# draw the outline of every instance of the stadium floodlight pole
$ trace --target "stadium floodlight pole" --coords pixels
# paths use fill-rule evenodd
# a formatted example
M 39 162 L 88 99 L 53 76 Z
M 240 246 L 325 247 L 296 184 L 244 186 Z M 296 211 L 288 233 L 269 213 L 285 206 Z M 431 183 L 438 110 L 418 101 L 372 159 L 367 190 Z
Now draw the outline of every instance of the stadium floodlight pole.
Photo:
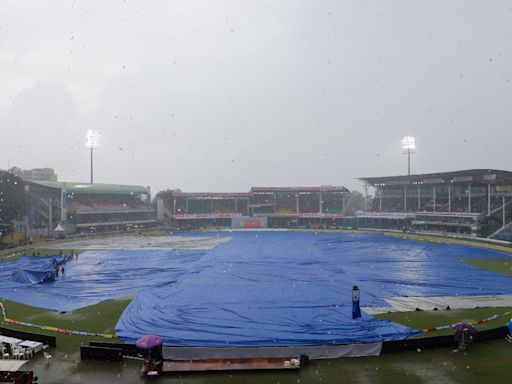
M 416 152 L 415 138 L 411 136 L 404 136 L 401 141 L 403 153 L 408 155 L 408 176 L 410 176 L 410 156 L 411 154 Z
M 94 149 L 97 149 L 99 145 L 99 139 L 100 133 L 99 131 L 90 129 L 87 133 L 85 147 L 86 149 L 90 149 L 90 183 L 93 184 L 93 153 Z

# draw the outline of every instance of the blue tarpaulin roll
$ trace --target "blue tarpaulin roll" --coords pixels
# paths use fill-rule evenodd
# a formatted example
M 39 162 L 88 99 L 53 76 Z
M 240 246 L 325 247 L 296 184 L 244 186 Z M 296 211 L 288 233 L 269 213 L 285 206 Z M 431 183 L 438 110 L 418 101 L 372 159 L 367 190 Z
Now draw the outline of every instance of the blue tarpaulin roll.
M 29 270 L 21 269 L 13 272 L 12 276 L 14 281 L 18 283 L 29 285 L 42 283 L 46 283 L 51 281 L 55 281 L 55 271 L 50 271 L 42 270 L 44 271 L 34 270 Z

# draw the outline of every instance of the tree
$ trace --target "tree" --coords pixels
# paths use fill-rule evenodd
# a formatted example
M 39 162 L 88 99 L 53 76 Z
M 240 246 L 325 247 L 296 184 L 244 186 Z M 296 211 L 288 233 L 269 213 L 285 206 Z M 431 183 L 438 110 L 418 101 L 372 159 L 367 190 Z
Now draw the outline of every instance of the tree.
M 28 208 L 28 194 L 25 190 L 23 181 L 18 177 L 9 172 L 0 170 L 0 224 L 7 225 L 11 224 L 13 220 L 18 219 L 24 216 Z
M 350 215 L 355 215 L 356 211 L 360 210 L 364 210 L 364 202 L 365 198 L 364 198 L 363 194 L 357 191 L 351 191 L 348 196 L 347 205 L 347 213 Z
M 156 209 L 156 202 L 159 198 L 163 200 L 169 204 L 171 203 L 172 193 L 175 192 L 181 192 L 181 190 L 180 189 L 176 189 L 172 190 L 170 189 L 166 189 L 168 190 L 163 190 L 158 192 L 154 198 L 152 199 L 152 203 L 151 203 L 153 208 Z

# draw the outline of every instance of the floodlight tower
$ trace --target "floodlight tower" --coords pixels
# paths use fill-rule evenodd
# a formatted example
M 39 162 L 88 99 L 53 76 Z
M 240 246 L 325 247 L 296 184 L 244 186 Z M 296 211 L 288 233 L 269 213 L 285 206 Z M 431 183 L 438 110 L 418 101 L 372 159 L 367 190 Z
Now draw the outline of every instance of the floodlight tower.
M 403 154 L 407 154 L 408 156 L 408 176 L 410 176 L 410 156 L 411 154 L 416 152 L 415 138 L 411 136 L 404 136 L 401 141 L 403 152 Z
M 99 145 L 99 141 L 100 133 L 99 131 L 90 129 L 87 133 L 85 147 L 86 149 L 90 149 L 90 182 L 92 185 L 93 181 L 93 153 L 94 149 L 97 149 Z

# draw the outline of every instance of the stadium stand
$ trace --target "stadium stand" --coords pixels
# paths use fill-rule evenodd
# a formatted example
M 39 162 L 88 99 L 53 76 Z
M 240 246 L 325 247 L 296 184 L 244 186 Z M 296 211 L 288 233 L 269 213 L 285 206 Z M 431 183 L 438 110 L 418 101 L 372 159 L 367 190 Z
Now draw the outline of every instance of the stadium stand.
M 27 184 L 31 199 L 28 217 L 28 226 L 31 230 L 52 229 L 59 223 L 65 228 L 67 233 L 87 233 L 129 229 L 154 226 L 156 222 L 156 213 L 150 204 L 150 192 L 149 188 L 138 186 L 107 184 L 90 184 L 67 182 L 41 181 L 28 181 Z
M 510 223 L 503 227 L 501 228 L 492 235 L 491 237 L 495 239 L 505 241 L 512 242 L 512 223 Z
M 359 178 L 366 184 L 375 188 L 376 193 L 371 205 L 370 211 L 360 215 L 361 223 L 366 226 L 381 228 L 386 227 L 468 235 L 481 237 L 506 238 L 508 225 L 512 220 L 512 172 L 487 169 L 473 169 L 460 171 L 400 176 Z
M 185 229 L 208 227 L 230 227 L 234 217 L 262 217 L 269 227 L 293 227 L 297 226 L 312 227 L 316 226 L 329 227 L 341 226 L 345 212 L 346 198 L 349 191 L 345 187 L 322 186 L 320 187 L 254 187 L 247 193 L 186 193 L 179 191 L 170 191 L 160 198 L 158 218 L 163 221 L 167 221 L 174 226 Z
M 191 229 L 215 227 L 231 227 L 231 217 L 243 216 L 248 214 L 249 193 L 214 193 L 210 192 L 202 193 L 185 193 L 178 190 L 166 192 L 164 195 L 157 197 L 157 216 L 163 221 L 182 229 Z

